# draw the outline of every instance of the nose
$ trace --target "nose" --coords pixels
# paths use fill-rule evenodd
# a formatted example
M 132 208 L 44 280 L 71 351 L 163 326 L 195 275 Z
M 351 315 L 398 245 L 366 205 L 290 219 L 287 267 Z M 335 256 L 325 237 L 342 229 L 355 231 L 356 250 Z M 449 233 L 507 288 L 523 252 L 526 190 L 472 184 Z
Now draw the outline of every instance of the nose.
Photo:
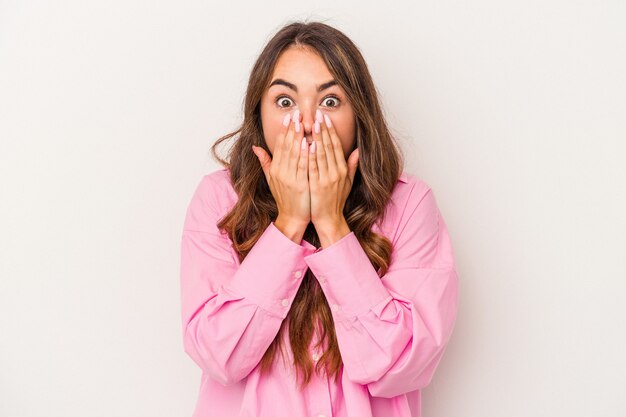
M 303 128 L 304 136 L 308 137 L 312 136 L 313 125 L 315 121 L 315 115 L 317 108 L 309 106 L 300 106 L 300 121 Z

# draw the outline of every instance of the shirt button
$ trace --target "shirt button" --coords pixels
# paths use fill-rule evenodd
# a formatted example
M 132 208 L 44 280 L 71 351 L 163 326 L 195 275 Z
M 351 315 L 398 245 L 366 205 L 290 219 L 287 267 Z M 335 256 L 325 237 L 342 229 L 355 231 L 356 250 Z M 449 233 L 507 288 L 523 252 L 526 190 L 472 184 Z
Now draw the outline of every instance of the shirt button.
M 281 302 L 282 306 L 283 306 L 287 307 L 289 304 L 289 300 L 287 299 L 283 299 Z
M 334 311 L 339 311 L 340 308 L 339 305 L 335 304 L 333 304 L 332 307 Z
M 322 414 L 320 414 L 316 417 L 326 417 Z
M 318 353 L 313 353 L 312 356 L 313 360 L 315 361 L 319 360 L 320 357 Z
M 294 276 L 296 278 L 300 278 L 302 276 L 302 272 L 298 270 L 299 271 L 295 271 Z

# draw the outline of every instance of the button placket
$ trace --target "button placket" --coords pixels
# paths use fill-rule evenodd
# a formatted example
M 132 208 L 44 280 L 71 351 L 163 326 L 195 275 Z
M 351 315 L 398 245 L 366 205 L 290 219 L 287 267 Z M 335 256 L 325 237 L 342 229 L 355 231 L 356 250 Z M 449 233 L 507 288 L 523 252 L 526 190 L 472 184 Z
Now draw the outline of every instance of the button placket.
M 328 377 L 319 375 L 315 372 L 310 384 L 310 392 L 309 390 L 311 408 L 309 416 L 318 417 L 322 416 L 327 417 L 333 417 L 331 400 L 329 394 L 329 384 Z

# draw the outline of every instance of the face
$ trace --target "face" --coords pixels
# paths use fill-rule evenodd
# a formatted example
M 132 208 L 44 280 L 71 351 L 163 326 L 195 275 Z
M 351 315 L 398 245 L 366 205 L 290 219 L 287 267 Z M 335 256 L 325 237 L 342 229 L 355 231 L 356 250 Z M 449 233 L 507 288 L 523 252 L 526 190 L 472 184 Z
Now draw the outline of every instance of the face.
M 279 134 L 284 130 L 282 122 L 285 115 L 299 109 L 301 114 L 300 120 L 304 129 L 304 134 L 308 143 L 312 142 L 312 132 L 316 109 L 327 115 L 331 120 L 342 145 L 345 160 L 351 154 L 355 144 L 355 117 L 352 107 L 348 101 L 344 91 L 339 85 L 323 86 L 334 79 L 322 58 L 315 52 L 301 47 L 290 47 L 281 54 L 276 64 L 271 80 L 270 87 L 265 91 L 261 101 L 261 115 L 264 137 L 272 155 Z M 321 85 L 323 90 L 317 91 Z

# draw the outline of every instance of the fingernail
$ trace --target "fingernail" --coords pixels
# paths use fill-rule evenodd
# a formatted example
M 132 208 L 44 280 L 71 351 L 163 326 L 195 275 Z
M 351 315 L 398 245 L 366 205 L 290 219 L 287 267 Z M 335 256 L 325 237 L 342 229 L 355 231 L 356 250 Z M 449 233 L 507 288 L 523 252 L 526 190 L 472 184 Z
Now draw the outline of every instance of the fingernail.
M 330 118 L 325 114 L 324 113 L 324 118 L 326 122 L 326 124 L 328 127 L 332 127 L 332 124 Z
M 320 123 L 317 119 L 314 124 L 314 127 L 315 133 L 320 133 Z
M 302 150 L 306 149 L 307 144 L 306 140 L 306 136 L 305 138 L 304 136 L 301 142 L 301 148 Z
M 286 114 L 283 120 L 283 124 L 285 127 L 288 126 L 290 121 L 291 115 L 289 112 L 288 114 Z
M 315 153 L 316 149 L 316 143 L 317 142 L 313 141 L 310 146 L 309 148 L 310 152 L 311 153 Z
M 320 110 L 318 109 L 316 109 L 316 115 L 315 113 L 316 122 L 317 120 L 320 124 L 323 121 L 322 114 Z

